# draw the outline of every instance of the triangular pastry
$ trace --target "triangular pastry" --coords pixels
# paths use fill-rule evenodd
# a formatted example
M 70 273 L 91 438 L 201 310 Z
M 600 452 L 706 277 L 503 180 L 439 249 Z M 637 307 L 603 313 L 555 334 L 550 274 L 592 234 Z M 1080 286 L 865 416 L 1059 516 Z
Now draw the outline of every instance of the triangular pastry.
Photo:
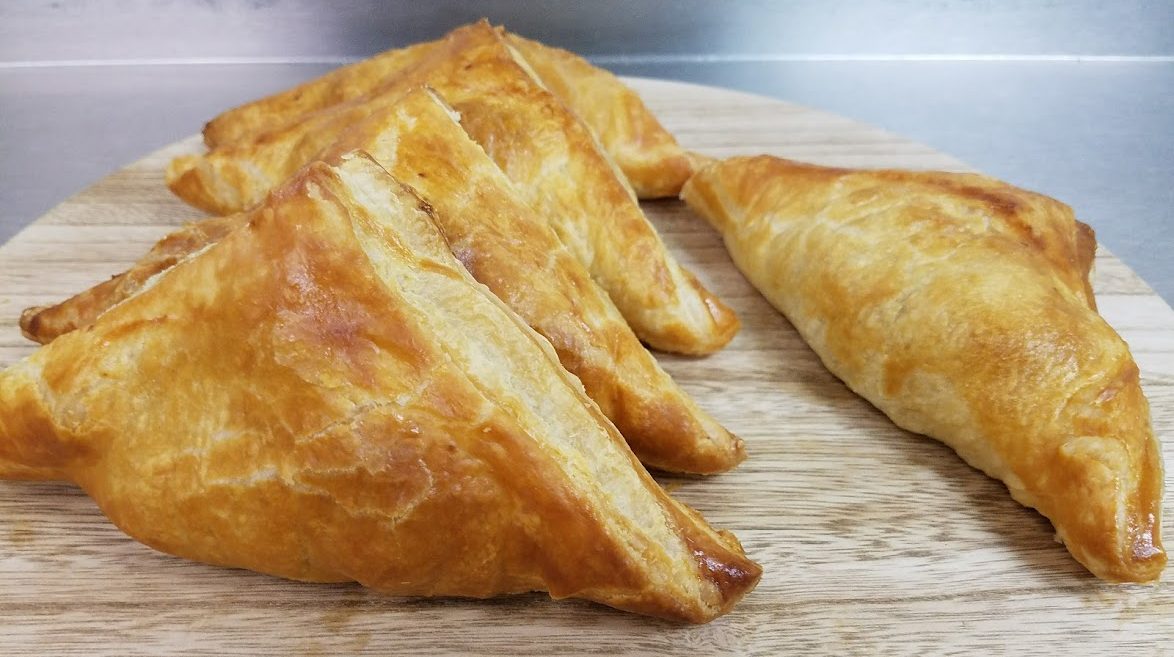
M 337 122 L 307 135 L 318 144 L 333 142 L 335 151 L 364 150 L 396 177 L 408 183 L 435 208 L 437 224 L 466 268 L 553 345 L 563 364 L 582 381 L 588 393 L 621 431 L 638 457 L 648 466 L 679 472 L 712 473 L 730 469 L 745 457 L 744 445 L 696 405 L 659 366 L 654 357 L 645 350 L 603 290 L 594 283 L 584 268 L 562 245 L 550 226 L 519 199 L 509 180 L 467 135 L 439 99 L 424 89 L 415 89 L 403 98 L 383 97 L 386 106 L 365 105 L 368 118 L 355 124 Z M 240 214 L 228 219 L 209 219 L 168 236 L 131 270 L 55 307 L 29 310 L 21 320 L 26 334 L 42 342 L 89 323 L 107 308 L 129 295 L 142 281 L 173 264 L 176 258 L 220 239 L 227 231 L 225 224 L 246 221 Z M 260 149 L 250 151 L 251 157 L 205 158 L 174 184 L 203 188 L 201 181 L 222 179 L 248 181 L 243 204 L 252 205 L 304 164 L 297 155 L 301 147 L 285 150 L 278 143 L 273 158 Z
M 830 169 L 763 156 L 731 159 L 702 168 L 684 187 L 682 198 L 721 232 L 735 263 L 776 308 L 785 314 L 830 371 L 905 429 L 937 438 L 954 448 L 968 463 L 1005 483 L 1016 500 L 1049 518 L 1072 554 L 1096 576 L 1113 581 L 1148 581 L 1158 578 L 1167 560 L 1159 536 L 1164 467 L 1136 366 L 1125 343 L 1096 311 L 1088 276 L 1095 248 L 1093 233 L 1059 202 L 977 174 Z
M 250 214 L 246 225 L 159 275 L 85 329 L 67 334 L 0 374 L 0 477 L 69 479 L 82 487 L 116 525 L 151 547 L 186 558 L 314 582 L 354 581 L 391 594 L 483 596 L 536 590 L 593 600 L 625 610 L 699 623 L 725 612 L 757 582 L 760 572 L 729 533 L 718 532 L 661 490 L 541 339 L 459 265 L 431 221 L 427 204 L 360 153 L 333 165 L 314 163 Z
M 311 159 L 347 127 L 394 102 L 414 86 L 430 84 L 460 113 L 463 126 L 504 170 L 524 200 L 549 221 L 561 239 L 611 297 L 639 338 L 657 349 L 688 354 L 710 354 L 725 345 L 740 327 L 735 314 L 674 260 L 590 131 L 552 95 L 534 80 L 494 29 L 483 23 L 456 30 L 406 72 L 387 82 L 379 93 L 327 108 L 283 129 L 267 133 L 264 139 L 220 147 L 203 156 L 178 157 L 168 169 L 168 185 L 183 199 L 210 212 L 225 214 L 247 208 L 290 169 Z
M 547 86 L 587 123 L 595 132 L 641 198 L 655 198 L 675 195 L 691 172 L 688 159 L 673 137 L 648 110 L 639 96 L 611 73 L 593 66 L 577 55 L 510 34 L 508 41 L 522 53 Z M 381 53 L 365 60 L 343 67 L 293 88 L 225 112 L 208 123 L 204 130 L 205 143 L 211 148 L 252 140 L 265 133 L 285 127 L 316 111 L 371 93 L 425 57 L 444 39 Z M 489 28 L 487 21 L 480 21 L 482 28 Z

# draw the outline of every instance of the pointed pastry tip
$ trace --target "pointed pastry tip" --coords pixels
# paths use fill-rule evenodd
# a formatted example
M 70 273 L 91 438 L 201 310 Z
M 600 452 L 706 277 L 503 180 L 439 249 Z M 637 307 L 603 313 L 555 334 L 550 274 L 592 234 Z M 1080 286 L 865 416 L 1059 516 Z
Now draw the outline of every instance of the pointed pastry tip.
M 1108 550 L 1106 554 L 1095 554 L 1090 550 L 1074 547 L 1070 542 L 1065 542 L 1074 555 L 1092 574 L 1106 581 L 1118 583 L 1149 583 L 1158 581 L 1167 564 L 1167 555 L 1161 543 L 1158 524 L 1151 514 L 1147 519 L 1138 522 L 1130 519 L 1124 542 L 1117 548 Z
M 1111 582 L 1148 582 L 1158 580 L 1168 560 L 1161 540 L 1160 514 L 1163 476 L 1157 443 L 1151 437 L 1140 454 L 1131 452 L 1115 437 L 1080 437 L 1071 439 L 1061 447 L 1058 461 L 1062 463 L 1074 488 L 1117 492 L 1112 495 L 1086 495 L 1052 511 L 1058 532 L 1072 554 L 1096 576 Z

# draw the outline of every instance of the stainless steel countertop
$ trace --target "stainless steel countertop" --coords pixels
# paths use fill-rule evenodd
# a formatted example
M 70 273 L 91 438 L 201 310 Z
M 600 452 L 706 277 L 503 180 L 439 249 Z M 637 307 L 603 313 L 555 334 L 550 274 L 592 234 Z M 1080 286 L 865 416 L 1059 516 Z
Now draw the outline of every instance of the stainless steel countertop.
M 1166 61 L 1117 62 L 1107 61 L 709 61 L 663 62 L 617 58 L 604 62 L 618 73 L 692 81 L 755 92 L 846 115 L 928 144 L 995 176 L 1064 200 L 1075 208 L 1078 216 L 1096 229 L 1100 240 L 1135 270 L 1169 302 L 1174 301 L 1174 89 L 1174 63 Z M 0 242 L 64 198 L 149 151 L 197 131 L 205 121 L 222 109 L 309 78 L 331 68 L 328 64 L 185 64 L 157 65 L 56 66 L 0 69 Z

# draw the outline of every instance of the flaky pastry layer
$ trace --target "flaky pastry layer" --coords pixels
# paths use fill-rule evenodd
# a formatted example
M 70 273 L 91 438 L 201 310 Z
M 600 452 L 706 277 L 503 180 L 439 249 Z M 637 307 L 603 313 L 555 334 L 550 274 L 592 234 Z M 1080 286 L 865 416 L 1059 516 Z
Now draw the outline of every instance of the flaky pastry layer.
M 217 147 L 206 155 L 178 157 L 168 169 L 168 186 L 184 200 L 212 213 L 227 214 L 248 208 L 291 171 L 317 155 L 347 128 L 392 104 L 414 87 L 429 85 L 460 113 L 462 126 L 503 169 L 524 201 L 549 222 L 563 243 L 603 287 L 641 340 L 658 349 L 687 354 L 710 354 L 727 344 L 741 326 L 733 312 L 686 270 L 679 265 L 642 212 L 632 192 L 588 128 L 536 79 L 499 32 L 483 23 L 456 30 L 400 74 L 384 80 L 379 90 L 345 103 L 338 103 L 264 135 L 262 139 Z
M 541 81 L 591 127 L 641 198 L 675 196 L 692 171 L 689 160 L 672 135 L 661 125 L 636 93 L 609 72 L 593 66 L 575 54 L 495 29 L 521 52 L 541 77 Z M 290 89 L 222 113 L 205 126 L 204 139 L 210 148 L 255 140 L 266 133 L 284 128 L 315 112 L 371 93 L 425 58 L 444 43 L 442 39 L 384 52 L 362 61 L 343 67 Z M 487 29 L 489 24 L 483 20 L 477 26 Z

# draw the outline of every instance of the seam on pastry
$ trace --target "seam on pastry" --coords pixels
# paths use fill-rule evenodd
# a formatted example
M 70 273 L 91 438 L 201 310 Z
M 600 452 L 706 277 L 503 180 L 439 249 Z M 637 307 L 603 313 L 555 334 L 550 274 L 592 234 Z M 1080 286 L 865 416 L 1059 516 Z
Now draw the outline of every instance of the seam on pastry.
M 298 435 L 293 435 L 293 444 L 298 447 L 315 441 L 341 426 L 353 424 L 355 420 L 374 410 L 386 407 L 403 405 L 398 401 L 371 401 L 359 404 L 355 404 L 347 416 L 329 422 L 321 427 L 310 432 Z M 412 395 L 413 399 L 418 395 Z
M 142 283 L 140 287 L 125 298 L 121 300 L 102 311 L 94 321 L 120 306 L 145 293 L 159 283 L 166 275 L 188 262 L 195 259 L 216 246 L 220 242 L 214 242 L 205 245 L 197 250 L 190 253 L 177 260 L 174 264 L 152 275 Z

